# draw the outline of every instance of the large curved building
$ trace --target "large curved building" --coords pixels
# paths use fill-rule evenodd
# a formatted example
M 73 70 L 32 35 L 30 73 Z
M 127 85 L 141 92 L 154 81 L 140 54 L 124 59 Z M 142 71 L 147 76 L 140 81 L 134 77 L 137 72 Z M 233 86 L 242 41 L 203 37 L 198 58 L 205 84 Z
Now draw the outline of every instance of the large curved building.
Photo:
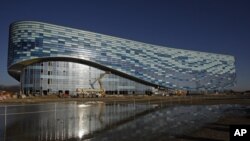
M 98 83 L 91 83 L 101 76 L 106 93 L 115 94 L 123 94 L 144 93 L 150 91 L 152 87 L 158 87 L 174 89 L 191 90 L 221 90 L 229 88 L 234 85 L 236 76 L 235 69 L 235 60 L 233 56 L 171 48 L 134 41 L 92 32 L 71 28 L 40 22 L 29 21 L 21 21 L 10 24 L 8 59 L 8 70 L 9 74 L 21 83 L 22 90 L 26 93 L 38 92 L 43 93 L 73 92 L 78 88 L 90 88 L 91 84 L 98 88 Z M 105 72 L 111 72 L 105 75 Z

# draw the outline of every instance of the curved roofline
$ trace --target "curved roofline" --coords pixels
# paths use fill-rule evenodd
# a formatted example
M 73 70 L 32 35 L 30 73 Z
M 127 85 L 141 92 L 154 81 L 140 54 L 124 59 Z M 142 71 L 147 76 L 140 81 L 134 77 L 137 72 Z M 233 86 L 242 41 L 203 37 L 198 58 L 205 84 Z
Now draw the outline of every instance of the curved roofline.
M 157 45 L 149 43 L 146 43 L 141 41 L 137 41 L 130 39 L 123 38 L 114 36 L 115 35 L 109 35 L 101 33 L 89 31 L 89 30 L 82 29 L 69 27 L 64 26 L 56 24 L 49 23 L 45 22 L 36 21 L 28 20 L 21 20 L 13 22 L 10 25 L 11 27 L 14 23 L 15 24 L 23 22 L 30 22 L 39 23 L 51 25 L 53 26 L 57 26 L 65 28 L 69 28 L 70 29 L 84 31 L 89 32 L 94 34 L 98 34 L 111 37 L 114 38 L 125 40 L 136 42 L 141 44 L 145 44 L 159 47 L 164 48 L 166 48 L 178 50 L 187 51 L 199 53 L 209 54 L 216 55 L 226 56 L 231 57 L 235 60 L 235 57 L 233 55 L 227 54 L 211 53 L 212 52 L 199 51 L 184 49 L 182 49 L 170 47 L 165 46 L 161 45 Z
M 160 86 L 146 81 L 135 77 L 122 72 L 108 67 L 102 65 L 97 63 L 86 60 L 81 59 L 77 58 L 65 57 L 43 57 L 39 58 L 36 58 L 19 62 L 11 65 L 11 66 L 8 67 L 8 73 L 17 80 L 20 81 L 20 76 L 21 70 L 25 67 L 36 63 L 52 61 L 59 61 L 72 62 L 87 65 L 91 66 L 104 71 L 108 71 L 112 73 L 110 74 L 113 74 L 129 79 L 146 85 L 154 87 L 161 87 L 165 88 L 164 86 Z

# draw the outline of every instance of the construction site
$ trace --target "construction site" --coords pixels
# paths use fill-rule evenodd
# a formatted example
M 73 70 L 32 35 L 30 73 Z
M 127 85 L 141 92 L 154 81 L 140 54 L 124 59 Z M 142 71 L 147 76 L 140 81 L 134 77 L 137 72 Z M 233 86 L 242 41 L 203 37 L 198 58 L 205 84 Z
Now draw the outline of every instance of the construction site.
M 58 90 L 58 92 L 41 91 L 42 92 L 36 91 L 28 91 L 24 89 L 22 89 L 22 83 L 20 89 L 20 90 L 15 92 L 7 91 L 2 91 L 0 96 L 0 100 L 11 99 L 11 98 L 15 99 L 17 98 L 21 99 L 28 98 L 45 96 L 51 97 L 51 95 L 58 96 L 56 97 L 63 98 L 102 98 L 107 96 L 108 95 L 110 97 L 114 96 L 115 97 L 123 95 L 133 96 L 138 95 L 144 96 L 142 95 L 153 96 L 151 95 L 158 96 L 185 96 L 189 94 L 189 92 L 185 90 L 176 90 L 157 87 L 158 88 L 151 87 L 150 90 L 145 91 L 140 93 L 136 92 L 138 93 L 133 92 L 129 94 L 128 93 L 127 91 L 122 91 L 124 92 L 119 94 L 116 92 L 112 93 L 111 91 L 106 91 L 104 87 L 103 86 L 103 79 L 106 75 L 110 75 L 112 73 L 108 71 L 105 72 L 101 74 L 93 79 L 93 81 L 89 80 L 89 88 L 83 88 L 79 87 L 74 90 L 76 91 L 70 91 L 65 88 L 63 88 L 67 90 Z M 206 94 L 203 92 L 196 92 L 192 94 Z
M 17 92 L 18 97 L 22 97 L 54 95 L 62 98 L 71 97 L 88 98 L 105 97 L 108 95 L 146 95 L 171 96 L 183 96 L 197 94 L 213 94 L 222 93 L 234 86 L 236 81 L 235 60 L 234 56 L 230 55 L 213 53 L 203 52 L 165 47 L 107 35 L 88 31 L 71 28 L 37 21 L 20 21 L 11 23 L 9 33 L 8 70 L 9 75 L 20 83 L 20 92 Z
M 9 28 L 8 74 L 19 82 L 18 91 L 2 90 L 0 94 L 0 118 L 4 126 L 0 126 L 0 130 L 4 132 L 0 136 L 0 140 L 40 141 L 49 140 L 53 141 L 76 140 L 94 140 L 98 141 L 103 139 L 118 140 L 157 140 L 186 139 L 187 132 L 193 133 L 222 116 L 225 110 L 230 110 L 234 108 L 248 110 L 249 95 L 244 93 L 238 94 L 228 90 L 235 85 L 236 76 L 234 56 L 229 55 L 186 50 L 160 46 L 77 29 L 35 21 L 19 21 L 11 24 Z M 22 132 L 15 129 L 23 129 Z

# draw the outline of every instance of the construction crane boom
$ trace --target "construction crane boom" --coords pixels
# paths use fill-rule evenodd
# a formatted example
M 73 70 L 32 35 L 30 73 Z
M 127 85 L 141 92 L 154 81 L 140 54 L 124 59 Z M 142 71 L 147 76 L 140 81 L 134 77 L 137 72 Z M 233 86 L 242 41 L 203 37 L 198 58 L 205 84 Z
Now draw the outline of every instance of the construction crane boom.
M 103 72 L 105 73 L 101 73 L 99 77 L 95 79 L 92 83 L 90 83 L 92 89 L 94 89 L 94 84 L 98 81 L 99 84 L 101 89 L 102 89 L 102 84 L 101 80 L 106 74 L 110 74 L 110 72 Z
M 112 72 L 106 71 L 106 72 L 99 74 L 101 75 L 97 78 L 91 83 L 90 84 L 92 89 L 94 89 L 94 84 L 98 81 L 100 87 L 100 91 L 101 89 L 104 93 L 103 84 L 101 80 L 106 74 L 110 74 Z

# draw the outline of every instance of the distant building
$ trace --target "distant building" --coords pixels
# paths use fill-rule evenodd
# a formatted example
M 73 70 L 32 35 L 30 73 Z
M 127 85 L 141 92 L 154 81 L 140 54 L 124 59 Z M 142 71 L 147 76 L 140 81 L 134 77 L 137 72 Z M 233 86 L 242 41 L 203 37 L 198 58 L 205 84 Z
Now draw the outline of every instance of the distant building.
M 78 88 L 90 88 L 92 84 L 94 88 L 98 88 L 100 84 L 92 82 L 102 75 L 102 78 L 103 86 L 108 94 L 126 94 L 143 93 L 151 91 L 152 87 L 157 87 L 186 90 L 223 90 L 229 88 L 234 85 L 236 76 L 235 67 L 235 60 L 233 56 L 171 48 L 134 41 L 92 32 L 35 21 L 21 21 L 10 24 L 8 63 L 8 73 L 17 80 L 21 82 L 21 87 L 26 94 L 37 92 L 44 93 L 73 92 Z M 103 75 L 106 72 L 110 72 L 110 74 Z

